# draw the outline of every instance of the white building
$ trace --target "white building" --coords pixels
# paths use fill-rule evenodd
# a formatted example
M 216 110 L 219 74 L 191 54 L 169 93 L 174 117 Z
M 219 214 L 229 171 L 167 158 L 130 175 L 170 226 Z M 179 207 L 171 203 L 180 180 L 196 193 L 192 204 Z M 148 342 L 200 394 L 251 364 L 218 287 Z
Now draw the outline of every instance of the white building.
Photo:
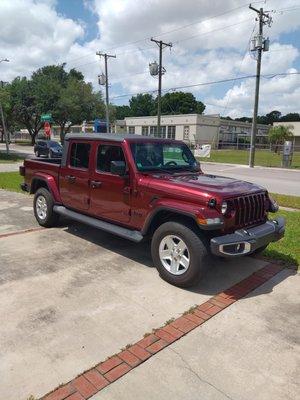
M 218 115 L 182 114 L 180 115 L 163 115 L 161 118 L 161 137 L 173 139 L 182 140 L 191 144 L 210 144 L 215 147 L 222 143 L 236 143 L 238 138 L 243 137 L 250 137 L 252 123 L 223 119 Z M 126 117 L 125 122 L 128 133 L 147 136 L 149 135 L 158 137 L 157 126 L 157 116 L 146 116 L 144 117 Z M 265 125 L 258 125 L 258 130 L 257 134 L 258 140 L 262 140 L 267 137 L 269 126 Z
M 300 148 L 300 121 L 293 121 L 291 122 L 275 122 L 274 121 L 273 126 L 277 126 L 281 125 L 286 126 L 293 126 L 294 130 L 293 128 L 292 132 L 294 136 L 294 145 L 297 149 L 297 152 Z

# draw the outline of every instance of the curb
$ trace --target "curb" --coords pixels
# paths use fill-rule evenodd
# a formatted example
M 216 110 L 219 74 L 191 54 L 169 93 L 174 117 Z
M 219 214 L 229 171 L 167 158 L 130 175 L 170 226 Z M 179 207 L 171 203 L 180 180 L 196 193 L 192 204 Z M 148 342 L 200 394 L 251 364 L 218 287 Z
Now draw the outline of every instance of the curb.
M 132 345 L 128 346 L 123 350 L 79 375 L 68 383 L 62 385 L 39 399 L 42 400 L 85 400 L 91 397 L 135 368 L 150 358 L 154 355 L 193 330 L 203 324 L 215 315 L 244 297 L 252 291 L 265 283 L 278 273 L 282 271 L 285 267 L 281 265 L 270 263 L 243 280 L 222 292 L 214 296 L 207 301 L 190 309 L 179 317 L 166 324 L 166 325 L 154 330 L 151 334 L 147 334 L 141 339 Z

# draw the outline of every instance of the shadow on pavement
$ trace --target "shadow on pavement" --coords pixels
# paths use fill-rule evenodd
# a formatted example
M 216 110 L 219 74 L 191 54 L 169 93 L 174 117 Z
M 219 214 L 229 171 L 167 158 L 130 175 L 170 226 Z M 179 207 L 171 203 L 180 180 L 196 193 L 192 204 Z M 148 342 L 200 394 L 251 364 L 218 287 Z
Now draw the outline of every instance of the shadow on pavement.
M 269 260 L 264 261 L 251 257 L 242 257 L 235 260 L 218 258 L 213 258 L 210 267 L 205 275 L 198 284 L 190 288 L 179 288 L 176 290 L 181 290 L 204 294 L 213 296 L 239 282 L 263 267 Z M 82 239 L 87 240 L 96 245 L 116 253 L 148 268 L 155 268 L 151 258 L 150 241 L 146 241 L 138 244 L 87 226 L 72 222 L 64 221 L 65 231 Z M 248 296 L 252 297 L 272 292 L 274 287 L 289 276 L 297 272 L 290 269 L 288 274 L 277 274 L 275 279 L 270 280 L 260 288 L 260 291 L 252 291 Z

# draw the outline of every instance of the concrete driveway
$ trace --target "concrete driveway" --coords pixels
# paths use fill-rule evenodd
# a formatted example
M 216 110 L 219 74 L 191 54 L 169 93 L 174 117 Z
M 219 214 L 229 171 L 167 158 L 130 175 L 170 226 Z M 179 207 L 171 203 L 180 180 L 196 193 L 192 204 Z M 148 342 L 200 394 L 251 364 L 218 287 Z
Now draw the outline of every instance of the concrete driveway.
M 176 318 L 196 304 L 204 303 L 211 297 L 245 278 L 265 265 L 264 261 L 247 258 L 231 261 L 216 261 L 203 281 L 190 290 L 177 289 L 161 280 L 151 262 L 148 244 L 134 244 L 81 225 L 63 222 L 59 228 L 39 229 L 33 218 L 31 208 L 32 198 L 26 195 L 0 191 L 0 320 L 5 322 L 0 325 L 0 378 L 1 398 L 8 400 L 26 400 L 31 394 L 38 398 L 104 360 L 163 324 L 172 317 Z M 170 346 L 94 396 L 95 399 L 169 398 L 184 399 L 205 398 L 268 399 L 295 399 L 299 374 L 296 368 L 299 346 L 299 330 L 296 325 L 299 320 L 299 280 L 291 270 L 284 270 L 264 285 Z M 67 400 L 88 398 L 72 395 Z

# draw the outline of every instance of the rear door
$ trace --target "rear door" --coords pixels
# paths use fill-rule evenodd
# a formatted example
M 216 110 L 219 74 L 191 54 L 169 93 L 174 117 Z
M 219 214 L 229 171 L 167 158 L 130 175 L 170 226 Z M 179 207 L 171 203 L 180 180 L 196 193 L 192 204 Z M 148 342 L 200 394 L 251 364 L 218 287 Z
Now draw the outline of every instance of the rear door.
M 109 220 L 126 224 L 130 219 L 130 181 L 129 174 L 126 176 L 120 176 L 112 174 L 110 170 L 111 161 L 126 161 L 122 146 L 115 143 L 96 143 L 95 152 L 93 158 L 93 167 L 91 172 L 90 213 L 97 217 L 103 218 Z
M 90 204 L 90 187 L 89 183 L 90 173 L 90 157 L 92 145 L 87 141 L 71 141 L 69 145 L 68 157 L 67 158 L 66 165 L 61 167 L 60 172 L 60 192 L 63 203 L 66 207 L 73 208 L 74 210 L 85 211 L 89 210 Z

